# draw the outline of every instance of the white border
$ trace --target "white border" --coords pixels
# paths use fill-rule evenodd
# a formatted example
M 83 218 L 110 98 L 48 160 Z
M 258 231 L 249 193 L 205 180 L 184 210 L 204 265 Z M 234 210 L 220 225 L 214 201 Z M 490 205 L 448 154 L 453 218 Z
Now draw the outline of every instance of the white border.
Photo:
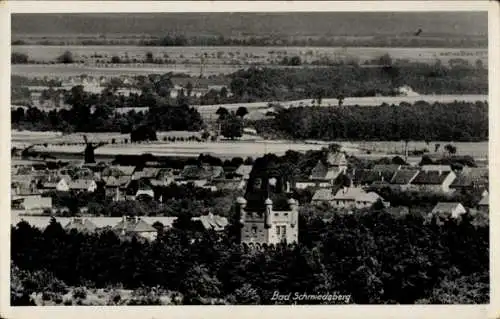
M 0 237 L 0 318 L 50 318 L 71 316 L 75 318 L 102 317 L 111 317 L 117 315 L 119 319 L 144 317 L 153 318 L 167 317 L 218 318 L 227 317 L 252 318 L 259 316 L 301 318 L 309 315 L 314 318 L 330 318 L 335 317 L 348 318 L 381 317 L 425 318 L 432 317 L 441 318 L 449 316 L 455 318 L 499 318 L 500 295 L 495 284 L 498 280 L 497 246 L 491 244 L 490 255 L 492 291 L 490 305 L 470 306 L 277 306 L 201 306 L 197 307 L 181 306 L 141 307 L 9 307 L 10 291 L 9 279 L 10 267 L 10 212 L 8 195 L 10 190 L 10 125 L 10 77 L 10 13 L 67 13 L 86 12 L 91 13 L 134 12 L 265 12 L 373 11 L 489 11 L 489 73 L 490 136 L 489 151 L 491 207 L 490 224 L 490 243 L 499 243 L 499 221 L 494 208 L 500 205 L 494 195 L 500 185 L 497 166 L 498 162 L 495 141 L 499 141 L 499 131 L 494 124 L 499 117 L 498 105 L 500 100 L 498 90 L 500 81 L 498 72 L 499 62 L 499 22 L 500 12 L 498 3 L 494 1 L 374 1 L 367 2 L 349 1 L 296 1 L 275 1 L 271 2 L 255 1 L 226 2 L 198 1 L 157 2 L 139 1 L 12 1 L 0 3 L 0 116 L 2 120 L 0 140 L 0 161 L 2 169 L 0 173 L 0 203 L 2 210 Z

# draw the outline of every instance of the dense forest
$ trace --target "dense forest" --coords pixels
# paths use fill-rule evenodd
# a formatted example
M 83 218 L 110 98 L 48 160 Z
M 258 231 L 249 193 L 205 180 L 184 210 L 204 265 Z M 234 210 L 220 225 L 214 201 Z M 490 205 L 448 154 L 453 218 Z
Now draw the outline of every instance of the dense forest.
M 399 105 L 385 105 L 369 107 L 359 106 L 321 108 L 317 107 L 300 107 L 280 110 L 273 119 L 253 122 L 259 133 L 269 135 L 280 135 L 295 139 L 353 140 L 390 140 L 394 141 L 409 140 L 415 140 L 430 141 L 434 140 L 449 141 L 488 141 L 488 103 L 484 102 L 469 103 L 465 102 L 459 102 L 443 104 L 439 103 L 430 104 L 421 100 L 413 105 L 404 102 Z
M 444 65 L 439 62 L 434 64 L 399 62 L 394 62 L 388 54 L 375 61 L 379 66 L 375 67 L 365 67 L 355 64 L 338 64 L 334 61 L 328 62 L 334 64 L 330 67 L 312 68 L 290 68 L 284 69 L 262 68 L 252 68 L 245 70 L 241 70 L 230 75 L 232 79 L 230 85 L 231 91 L 234 95 L 233 99 L 238 99 L 243 102 L 302 99 L 306 98 L 317 99 L 320 105 L 322 98 L 353 97 L 359 97 L 381 95 L 397 95 L 396 89 L 405 85 L 410 87 L 420 94 L 488 94 L 488 69 L 482 65 L 468 65 L 465 60 L 451 61 L 450 65 Z
M 189 215 L 182 215 L 170 230 L 160 231 L 158 239 L 152 243 L 135 240 L 121 241 L 110 230 L 88 235 L 74 231 L 68 233 L 54 220 L 43 232 L 23 222 L 11 229 L 12 260 L 15 267 L 11 298 L 14 305 L 25 304 L 29 301 L 28 295 L 35 291 L 45 291 L 47 299 L 60 300 L 67 286 L 140 288 L 174 291 L 183 295 L 183 304 L 205 304 L 217 299 L 219 303 L 242 304 L 275 304 L 270 298 L 276 289 L 283 293 L 292 292 L 306 292 L 310 294 L 334 292 L 351 295 L 351 302 L 359 304 L 378 303 L 392 304 L 425 303 L 489 303 L 489 231 L 487 226 L 473 226 L 466 217 L 461 222 L 449 221 L 441 226 L 432 221 L 427 225 L 419 216 L 408 215 L 399 217 L 380 211 L 372 211 L 366 214 L 336 215 L 330 223 L 315 217 L 307 218 L 301 215 L 299 236 L 300 244 L 295 246 L 279 246 L 274 249 L 266 248 L 262 251 L 250 251 L 235 243 L 238 230 L 233 225 L 220 234 L 204 231 L 191 222 Z M 51 274 L 51 280 L 39 282 L 36 275 L 40 271 Z

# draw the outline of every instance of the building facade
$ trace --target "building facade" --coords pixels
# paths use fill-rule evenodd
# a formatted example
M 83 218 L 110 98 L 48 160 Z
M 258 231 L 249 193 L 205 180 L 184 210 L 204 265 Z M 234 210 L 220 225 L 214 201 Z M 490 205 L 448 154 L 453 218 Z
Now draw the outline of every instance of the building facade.
M 241 227 L 241 243 L 258 247 L 264 244 L 269 245 L 275 245 L 281 243 L 298 243 L 298 203 L 293 199 L 288 199 L 289 210 L 283 211 L 275 211 L 273 208 L 273 202 L 268 198 L 265 202 L 265 211 L 262 213 L 247 211 L 246 206 L 247 202 L 243 197 L 237 198 L 237 206 Z

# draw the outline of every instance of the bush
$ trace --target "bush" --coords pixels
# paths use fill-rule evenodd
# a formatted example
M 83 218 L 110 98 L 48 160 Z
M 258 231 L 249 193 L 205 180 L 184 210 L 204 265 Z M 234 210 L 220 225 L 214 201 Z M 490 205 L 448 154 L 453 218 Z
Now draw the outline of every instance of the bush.
M 64 53 L 57 58 L 57 62 L 67 64 L 74 63 L 74 61 L 73 54 L 69 51 L 65 51 Z
M 85 287 L 78 287 L 74 289 L 72 295 L 74 299 L 86 299 L 87 297 L 87 291 Z

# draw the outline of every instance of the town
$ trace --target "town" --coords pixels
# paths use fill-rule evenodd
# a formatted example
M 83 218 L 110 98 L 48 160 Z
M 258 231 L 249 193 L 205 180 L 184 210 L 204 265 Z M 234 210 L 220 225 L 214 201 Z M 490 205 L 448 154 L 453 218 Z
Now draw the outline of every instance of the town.
M 449 29 L 449 37 L 397 36 L 406 53 L 389 45 L 394 38 L 363 39 L 385 45 L 360 51 L 350 48 L 296 46 L 263 48 L 247 38 L 216 38 L 224 47 L 187 46 L 204 40 L 197 37 L 172 36 L 128 39 L 135 44 L 102 46 L 110 38 L 93 36 L 97 44 L 77 46 L 78 37 L 16 34 L 12 41 L 10 202 L 11 238 L 11 305 L 225 305 L 290 304 L 289 300 L 274 299 L 277 292 L 284 295 L 315 296 L 334 294 L 356 304 L 412 304 L 487 303 L 489 299 L 489 250 L 488 65 L 482 36 L 462 36 Z M 301 298 L 295 304 L 332 304 L 337 299 Z M 439 40 L 455 53 L 415 45 Z M 296 43 L 296 37 L 280 35 L 286 43 Z M 474 46 L 475 54 L 462 47 L 463 43 Z M 327 38 L 303 41 L 328 43 Z M 414 54 L 409 51 L 419 48 L 427 53 Z

